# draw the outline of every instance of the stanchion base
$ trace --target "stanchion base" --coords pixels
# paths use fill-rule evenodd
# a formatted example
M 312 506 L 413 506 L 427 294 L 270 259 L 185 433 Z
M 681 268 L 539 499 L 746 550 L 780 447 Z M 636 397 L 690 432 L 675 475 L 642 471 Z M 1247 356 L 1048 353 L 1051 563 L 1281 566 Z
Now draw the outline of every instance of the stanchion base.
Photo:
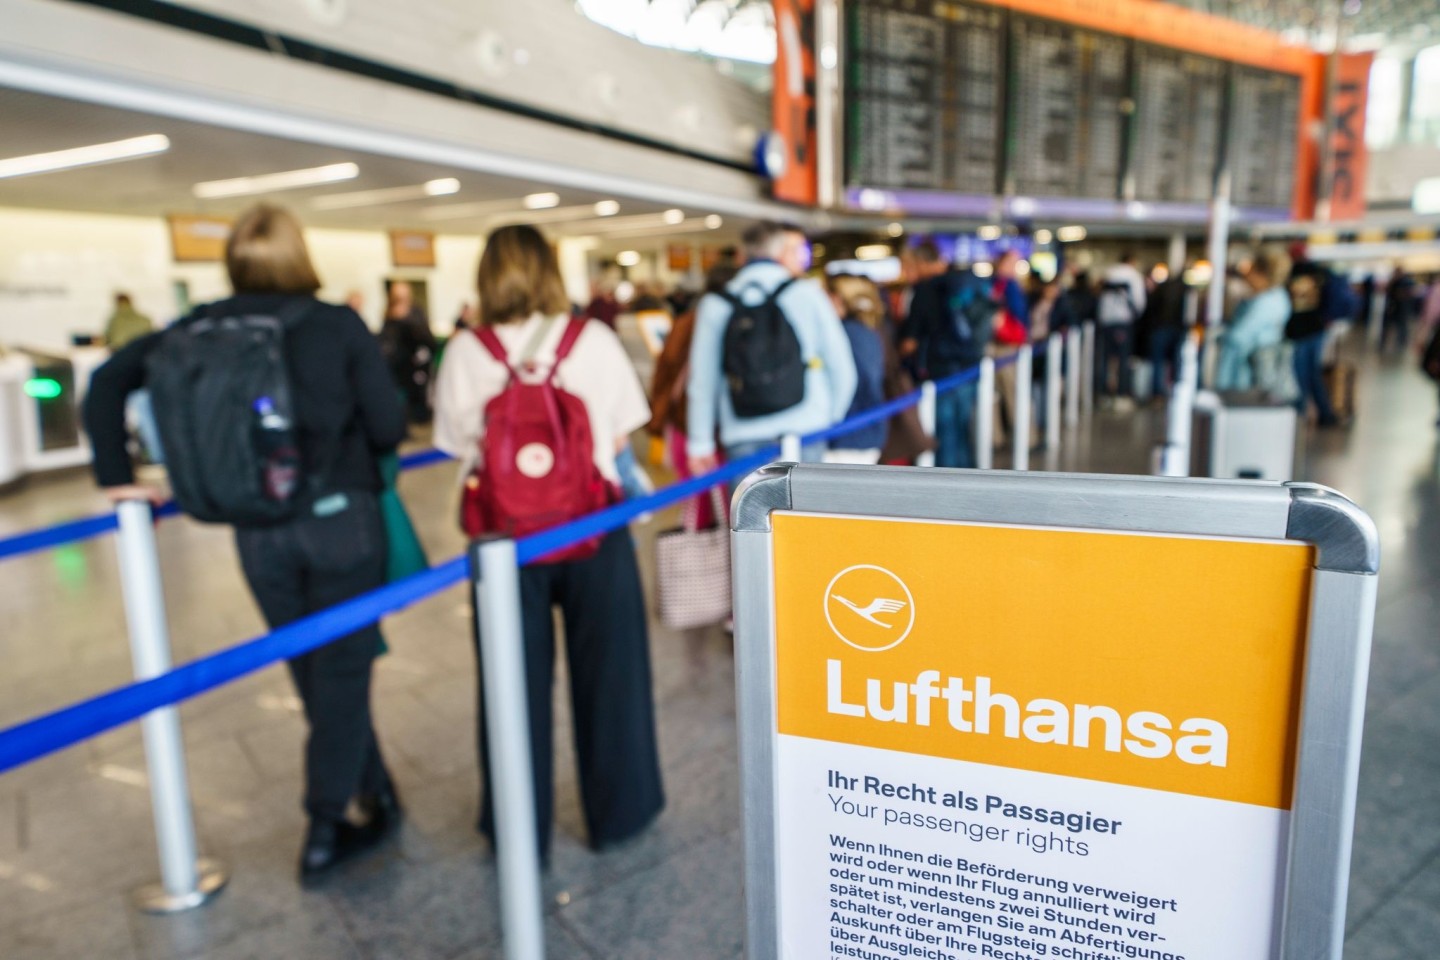
M 182 912 L 201 906 L 210 900 L 224 888 L 229 878 L 228 868 L 222 863 L 213 859 L 203 858 L 197 861 L 197 888 L 193 891 L 178 895 L 168 893 L 160 883 L 148 884 L 136 889 L 132 895 L 135 906 L 142 912 L 152 914 L 170 914 Z

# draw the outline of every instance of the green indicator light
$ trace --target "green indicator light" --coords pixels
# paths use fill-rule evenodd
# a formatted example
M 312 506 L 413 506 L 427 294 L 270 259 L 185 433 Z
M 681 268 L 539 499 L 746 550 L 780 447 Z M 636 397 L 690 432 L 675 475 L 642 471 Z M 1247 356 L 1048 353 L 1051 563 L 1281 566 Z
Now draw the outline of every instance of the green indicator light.
M 54 379 L 46 378 L 32 378 L 24 384 L 24 391 L 30 398 L 45 400 L 58 398 L 63 392 L 61 384 Z

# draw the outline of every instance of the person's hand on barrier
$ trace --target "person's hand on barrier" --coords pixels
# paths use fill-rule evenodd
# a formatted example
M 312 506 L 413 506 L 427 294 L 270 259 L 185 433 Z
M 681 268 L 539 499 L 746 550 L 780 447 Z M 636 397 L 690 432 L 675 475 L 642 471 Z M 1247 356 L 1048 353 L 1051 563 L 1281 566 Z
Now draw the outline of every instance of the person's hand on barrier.
M 159 506 L 166 502 L 166 496 L 162 491 L 156 488 L 139 484 L 124 485 L 102 488 L 102 492 L 113 505 L 118 505 L 123 502 L 138 500 L 148 501 L 154 506 Z
M 693 456 L 688 457 L 688 464 L 691 475 L 696 476 L 712 472 L 718 468 L 719 464 L 717 456 L 713 454 Z

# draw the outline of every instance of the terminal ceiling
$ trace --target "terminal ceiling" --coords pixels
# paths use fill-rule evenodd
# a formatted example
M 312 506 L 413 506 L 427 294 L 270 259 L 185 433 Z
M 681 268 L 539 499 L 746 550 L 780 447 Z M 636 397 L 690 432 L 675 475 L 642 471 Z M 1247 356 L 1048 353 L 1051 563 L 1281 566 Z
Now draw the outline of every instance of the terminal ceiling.
M 527 218 L 542 222 L 554 233 L 636 238 L 636 230 L 653 221 L 658 225 L 657 233 L 683 235 L 687 225 L 702 234 L 707 210 L 685 210 L 686 221 L 677 228 L 660 220 L 669 207 L 660 203 L 557 187 L 539 180 L 525 180 L 257 134 L 0 87 L 0 126 L 5 132 L 0 158 L 49 152 L 155 134 L 168 136 L 170 149 L 154 156 L 26 176 L 0 178 L 0 206 L 137 216 L 180 214 L 233 215 L 261 198 L 253 195 L 198 200 L 193 191 L 195 183 L 348 163 L 358 165 L 358 176 L 341 182 L 277 192 L 267 198 L 293 208 L 308 225 L 338 229 L 419 229 L 442 233 L 480 233 L 502 223 Z M 460 181 L 454 194 L 330 209 L 327 197 L 419 185 L 448 178 Z M 558 193 L 551 208 L 528 213 L 523 202 L 528 195 Z M 602 201 L 617 201 L 620 209 L 610 217 L 595 216 L 594 205 Z

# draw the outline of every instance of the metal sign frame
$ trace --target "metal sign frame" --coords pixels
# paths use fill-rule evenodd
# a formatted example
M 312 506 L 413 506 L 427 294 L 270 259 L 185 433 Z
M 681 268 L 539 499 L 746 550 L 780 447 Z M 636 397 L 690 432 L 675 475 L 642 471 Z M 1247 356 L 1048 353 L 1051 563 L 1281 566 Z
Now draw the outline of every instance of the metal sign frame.
M 1299 722 L 1299 741 L 1280 920 L 1279 960 L 1341 960 L 1362 731 L 1379 562 L 1378 534 L 1370 517 L 1342 495 L 1315 484 L 852 466 L 775 464 L 753 473 L 736 492 L 732 513 L 738 709 L 743 806 L 748 960 L 779 960 L 775 746 L 777 741 L 776 644 L 772 513 L 779 511 L 876 518 L 991 524 L 1306 543 L 1316 547 Z

